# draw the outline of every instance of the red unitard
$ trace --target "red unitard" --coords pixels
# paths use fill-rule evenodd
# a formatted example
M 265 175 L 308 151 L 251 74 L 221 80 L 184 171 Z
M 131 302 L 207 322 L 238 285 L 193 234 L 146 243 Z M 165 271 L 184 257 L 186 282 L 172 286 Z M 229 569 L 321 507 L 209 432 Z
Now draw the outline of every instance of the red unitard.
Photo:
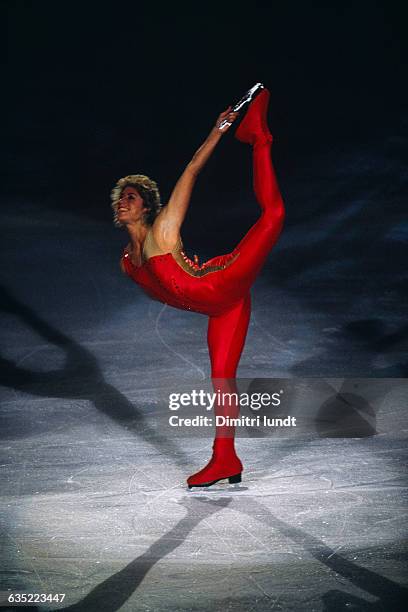
M 211 364 L 211 375 L 215 389 L 230 392 L 235 390 L 234 380 L 248 329 L 251 306 L 250 289 L 281 232 L 284 218 L 284 208 L 272 164 L 270 152 L 272 140 L 266 121 L 269 93 L 265 88 L 251 104 L 236 133 L 238 139 L 252 145 L 253 157 L 253 179 L 255 195 L 262 210 L 261 216 L 231 253 L 213 258 L 199 268 L 199 275 L 189 272 L 177 262 L 172 253 L 152 256 L 139 267 L 134 266 L 126 252 L 123 257 L 123 266 L 129 276 L 144 289 L 149 296 L 177 308 L 198 312 L 209 316 L 208 333 L 208 345 Z M 229 478 L 231 482 L 240 482 L 242 465 L 234 450 L 234 427 L 220 426 L 216 430 L 212 459 L 205 468 L 188 479 L 189 486 L 208 486 L 223 478 Z M 227 414 L 231 417 L 238 415 L 238 406 L 224 407 L 218 406 L 215 410 L 216 414 Z

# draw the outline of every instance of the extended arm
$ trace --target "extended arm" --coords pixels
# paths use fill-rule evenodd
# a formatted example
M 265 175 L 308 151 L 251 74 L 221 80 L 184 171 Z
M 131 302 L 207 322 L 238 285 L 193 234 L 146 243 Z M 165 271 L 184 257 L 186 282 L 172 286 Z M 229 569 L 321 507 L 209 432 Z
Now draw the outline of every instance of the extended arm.
M 168 203 L 163 209 L 156 219 L 153 226 L 153 233 L 156 241 L 162 249 L 173 249 L 179 239 L 180 229 L 183 222 L 189 205 L 192 192 L 194 186 L 198 175 L 211 155 L 219 141 L 230 126 L 228 125 L 221 129 L 218 127 L 222 120 L 226 119 L 231 123 L 235 120 L 238 114 L 230 112 L 230 108 L 220 114 L 214 127 L 202 145 L 195 153 L 177 182 L 173 190 Z

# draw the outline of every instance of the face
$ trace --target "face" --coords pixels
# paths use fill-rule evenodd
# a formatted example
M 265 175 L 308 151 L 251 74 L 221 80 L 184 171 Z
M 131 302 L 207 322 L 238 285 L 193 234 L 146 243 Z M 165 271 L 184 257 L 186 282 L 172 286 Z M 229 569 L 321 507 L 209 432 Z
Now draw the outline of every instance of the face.
M 144 203 L 142 198 L 135 188 L 131 186 L 127 186 L 123 190 L 117 206 L 117 217 L 119 222 L 125 225 L 143 220 L 143 213 L 147 210 L 144 206 Z

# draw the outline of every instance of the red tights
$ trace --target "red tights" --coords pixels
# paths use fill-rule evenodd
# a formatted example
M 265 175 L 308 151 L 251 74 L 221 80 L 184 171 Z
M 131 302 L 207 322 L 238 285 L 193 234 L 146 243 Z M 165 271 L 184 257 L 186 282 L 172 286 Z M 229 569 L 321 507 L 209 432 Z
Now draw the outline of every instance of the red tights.
M 224 272 L 224 283 L 242 288 L 242 299 L 223 314 L 209 317 L 208 334 L 208 345 L 211 363 L 211 373 L 214 389 L 224 392 L 236 392 L 235 378 L 238 365 L 244 345 L 250 318 L 251 307 L 250 288 L 263 265 L 271 249 L 277 241 L 283 225 L 284 209 L 271 159 L 270 151 L 272 138 L 266 124 L 266 111 L 269 94 L 265 89 L 252 103 L 236 134 L 237 138 L 253 145 L 253 179 L 255 195 L 262 210 L 261 216 L 232 252 L 239 256 Z M 243 467 L 235 452 L 234 445 L 235 427 L 220 424 L 216 429 L 213 457 L 208 465 L 202 470 L 188 479 L 189 486 L 207 486 L 222 478 L 229 478 L 234 482 L 239 482 Z M 230 406 L 216 406 L 215 415 L 222 415 L 234 418 L 239 415 L 239 408 L 236 403 Z

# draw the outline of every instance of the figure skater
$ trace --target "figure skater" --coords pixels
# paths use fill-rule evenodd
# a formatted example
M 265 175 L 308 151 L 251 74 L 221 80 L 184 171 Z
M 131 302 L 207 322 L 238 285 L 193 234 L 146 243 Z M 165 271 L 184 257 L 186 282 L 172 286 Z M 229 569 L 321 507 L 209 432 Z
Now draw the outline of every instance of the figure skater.
M 180 233 L 197 177 L 218 143 L 239 115 L 230 107 L 220 115 L 206 140 L 196 152 L 178 180 L 167 204 L 162 207 L 156 183 L 144 175 L 129 175 L 119 180 L 111 193 L 115 224 L 126 228 L 131 239 L 122 256 L 121 267 L 152 298 L 177 308 L 201 313 L 209 317 L 207 338 L 214 389 L 229 392 L 234 386 L 237 368 L 244 345 L 250 318 L 251 301 L 250 288 L 260 271 L 268 254 L 280 235 L 284 219 L 284 207 L 272 164 L 270 152 L 273 138 L 267 126 L 268 90 L 264 88 L 251 103 L 235 134 L 237 139 L 252 146 L 254 191 L 262 211 L 260 217 L 231 253 L 214 257 L 200 266 L 196 257 L 193 261 L 184 254 Z M 230 484 L 240 482 L 243 466 L 235 451 L 233 426 L 216 427 L 212 458 L 203 469 L 187 479 L 188 487 L 209 486 L 222 479 L 229 479 Z M 216 406 L 216 414 L 238 415 L 238 407 Z

